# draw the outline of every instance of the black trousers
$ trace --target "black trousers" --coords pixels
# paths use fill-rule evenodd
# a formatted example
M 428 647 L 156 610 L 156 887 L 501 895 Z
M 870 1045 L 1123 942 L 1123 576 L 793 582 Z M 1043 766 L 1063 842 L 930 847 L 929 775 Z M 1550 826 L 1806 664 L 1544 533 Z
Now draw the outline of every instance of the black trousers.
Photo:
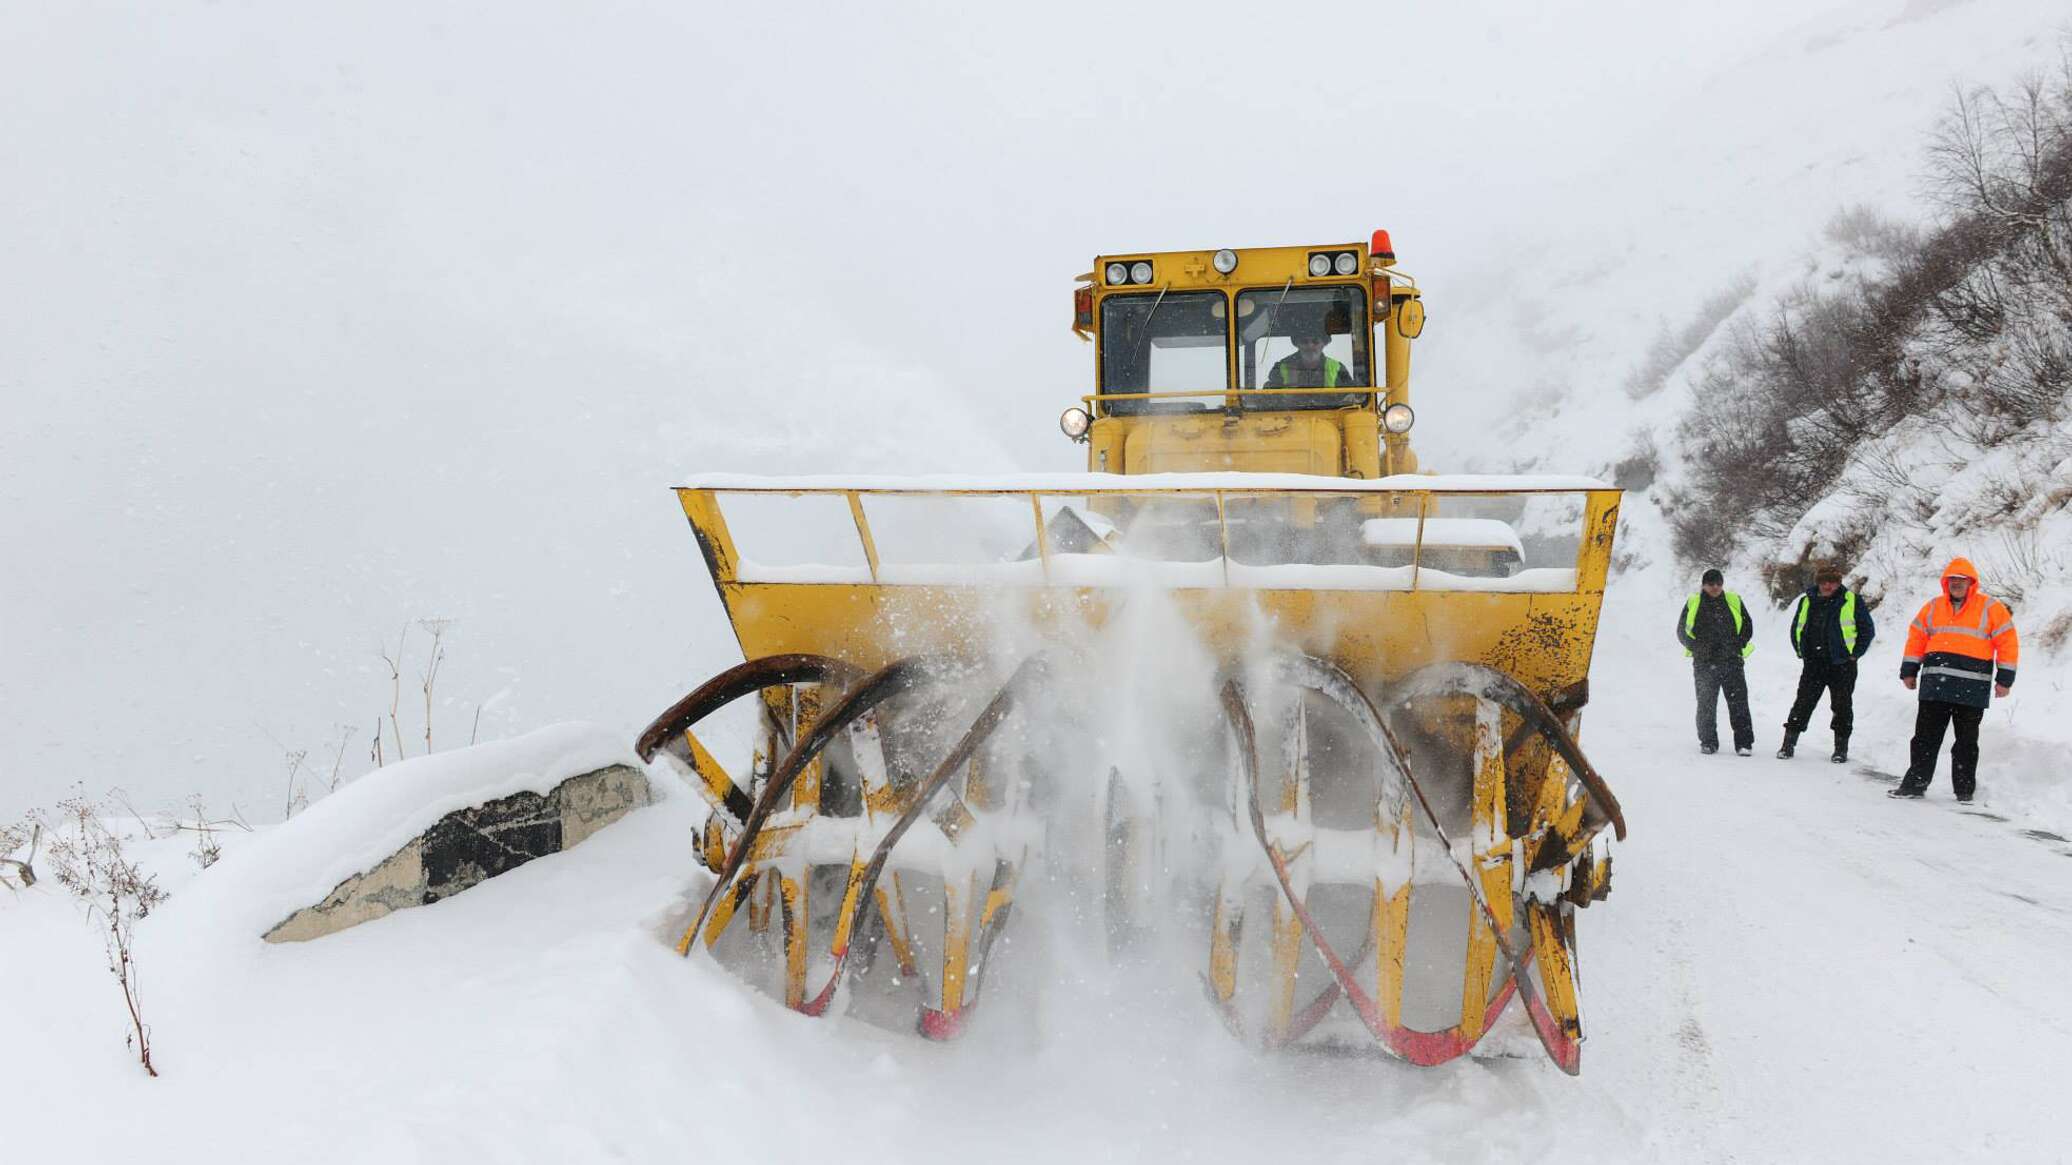
M 1805 660 L 1798 683 L 1796 695 L 1784 726 L 1789 732 L 1805 733 L 1823 692 L 1828 696 L 1831 715 L 1831 728 L 1838 744 L 1846 742 L 1853 729 L 1853 693 L 1858 673 L 1857 663 L 1854 659 L 1841 663 L 1835 663 L 1824 656 Z
M 1725 694 L 1735 748 L 1753 747 L 1754 735 L 1748 705 L 1748 690 L 1742 661 L 1738 658 L 1720 661 L 1693 660 L 1693 670 L 1696 699 L 1696 730 L 1701 746 L 1718 748 L 1717 711 L 1720 694 Z
M 1915 731 L 1911 744 L 1911 763 L 1902 783 L 1908 789 L 1925 790 L 1931 782 L 1946 731 L 1950 725 L 1955 724 L 1955 740 L 1951 750 L 1951 784 L 1958 797 L 1970 797 L 1975 791 L 1979 727 L 1986 709 L 1940 701 L 1923 700 L 1919 704 Z

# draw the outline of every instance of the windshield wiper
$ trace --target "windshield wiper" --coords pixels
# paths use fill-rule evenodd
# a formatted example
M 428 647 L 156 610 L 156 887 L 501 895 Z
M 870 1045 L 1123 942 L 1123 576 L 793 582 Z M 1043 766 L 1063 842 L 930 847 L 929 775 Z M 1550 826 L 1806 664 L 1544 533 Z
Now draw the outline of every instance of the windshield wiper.
M 1282 291 L 1269 311 L 1264 323 L 1264 340 L 1270 341 L 1278 314 L 1292 288 L 1293 279 L 1291 275 L 1284 286 Z M 1260 377 L 1260 387 L 1265 387 L 1265 380 L 1270 376 L 1270 372 Z
M 1160 288 L 1152 306 L 1140 326 L 1140 342 L 1138 350 L 1134 355 L 1132 363 L 1142 362 L 1147 390 L 1149 390 L 1149 363 L 1144 359 L 1153 337 L 1151 326 L 1166 294 L 1170 287 L 1169 282 Z

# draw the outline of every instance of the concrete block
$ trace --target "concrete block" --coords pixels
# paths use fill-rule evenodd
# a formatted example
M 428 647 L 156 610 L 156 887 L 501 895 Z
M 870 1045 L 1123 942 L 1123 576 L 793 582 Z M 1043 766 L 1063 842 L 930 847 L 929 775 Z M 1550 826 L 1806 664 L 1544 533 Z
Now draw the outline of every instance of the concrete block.
M 644 774 L 628 765 L 614 765 L 565 779 L 546 794 L 524 791 L 448 814 L 412 841 L 371 868 L 340 883 L 321 901 L 295 912 L 263 935 L 268 942 L 306 941 L 378 918 L 396 910 L 438 902 L 526 863 L 577 845 L 635 808 L 651 803 L 652 793 Z

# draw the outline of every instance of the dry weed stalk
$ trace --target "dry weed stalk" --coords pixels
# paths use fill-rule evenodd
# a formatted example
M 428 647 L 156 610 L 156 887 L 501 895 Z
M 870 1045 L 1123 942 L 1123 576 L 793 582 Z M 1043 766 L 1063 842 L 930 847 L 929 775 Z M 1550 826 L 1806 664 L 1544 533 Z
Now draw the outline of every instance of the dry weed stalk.
M 307 749 L 286 751 L 284 758 L 287 768 L 287 789 L 284 810 L 283 820 L 290 818 L 298 809 L 307 805 L 307 798 L 298 794 L 297 777 L 307 757 Z
M 425 729 L 425 751 L 428 756 L 433 750 L 433 692 L 437 676 L 444 657 L 442 644 L 443 636 L 454 620 L 450 618 L 427 618 L 418 620 L 418 626 L 428 632 L 432 638 L 426 669 L 419 674 L 424 701 Z
M 410 624 L 406 623 L 399 633 L 398 645 L 394 657 L 390 656 L 384 643 L 380 652 L 381 658 L 390 670 L 392 686 L 389 721 L 394 740 L 397 760 L 404 760 L 407 755 L 402 746 L 399 723 L 402 664 L 407 643 L 407 636 Z M 377 738 L 379 735 L 379 727 L 377 723 Z
M 125 1043 L 135 1049 L 146 1073 L 156 1078 L 149 1040 L 150 1027 L 142 1020 L 138 970 L 133 955 L 134 926 L 167 897 L 151 875 L 143 873 L 123 852 L 121 839 L 105 826 L 99 807 L 76 796 L 59 804 L 65 829 L 54 828 L 50 857 L 56 880 L 86 907 L 89 919 L 101 930 L 111 972 L 118 980 L 132 1029 Z
M 338 725 L 341 737 L 334 759 L 334 763 L 327 780 L 327 792 L 335 792 L 338 786 L 344 753 L 355 730 L 352 725 Z
M 215 839 L 215 824 L 208 819 L 201 797 L 197 794 L 189 801 L 194 813 L 194 825 L 181 827 L 190 829 L 196 834 L 195 847 L 190 855 L 200 868 L 205 870 L 212 866 L 221 857 L 220 846 Z

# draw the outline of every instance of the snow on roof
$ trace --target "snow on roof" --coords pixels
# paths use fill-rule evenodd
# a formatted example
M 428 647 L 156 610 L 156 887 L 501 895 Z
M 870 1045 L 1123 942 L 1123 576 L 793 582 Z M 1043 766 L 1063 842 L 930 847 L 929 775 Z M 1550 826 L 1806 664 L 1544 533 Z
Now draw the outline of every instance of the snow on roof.
M 1083 493 L 1090 490 L 1231 491 L 1395 492 L 1400 491 L 1466 492 L 1607 490 L 1617 488 L 1596 478 L 1571 475 L 1404 474 L 1374 479 L 1337 478 L 1316 475 L 1228 472 L 1126 475 L 1091 473 L 1035 473 L 1004 475 L 762 475 L 719 473 L 692 476 L 680 488 L 723 490 L 773 490 L 986 491 L 1061 494 Z
M 1460 547 L 1482 549 L 1507 549 L 1523 557 L 1523 547 L 1518 535 L 1508 523 L 1496 519 L 1474 518 L 1428 518 L 1423 521 L 1422 544 L 1428 547 Z M 1419 520 L 1414 518 L 1377 518 L 1364 521 L 1361 527 L 1362 540 L 1367 546 L 1398 548 L 1415 547 L 1419 542 Z

